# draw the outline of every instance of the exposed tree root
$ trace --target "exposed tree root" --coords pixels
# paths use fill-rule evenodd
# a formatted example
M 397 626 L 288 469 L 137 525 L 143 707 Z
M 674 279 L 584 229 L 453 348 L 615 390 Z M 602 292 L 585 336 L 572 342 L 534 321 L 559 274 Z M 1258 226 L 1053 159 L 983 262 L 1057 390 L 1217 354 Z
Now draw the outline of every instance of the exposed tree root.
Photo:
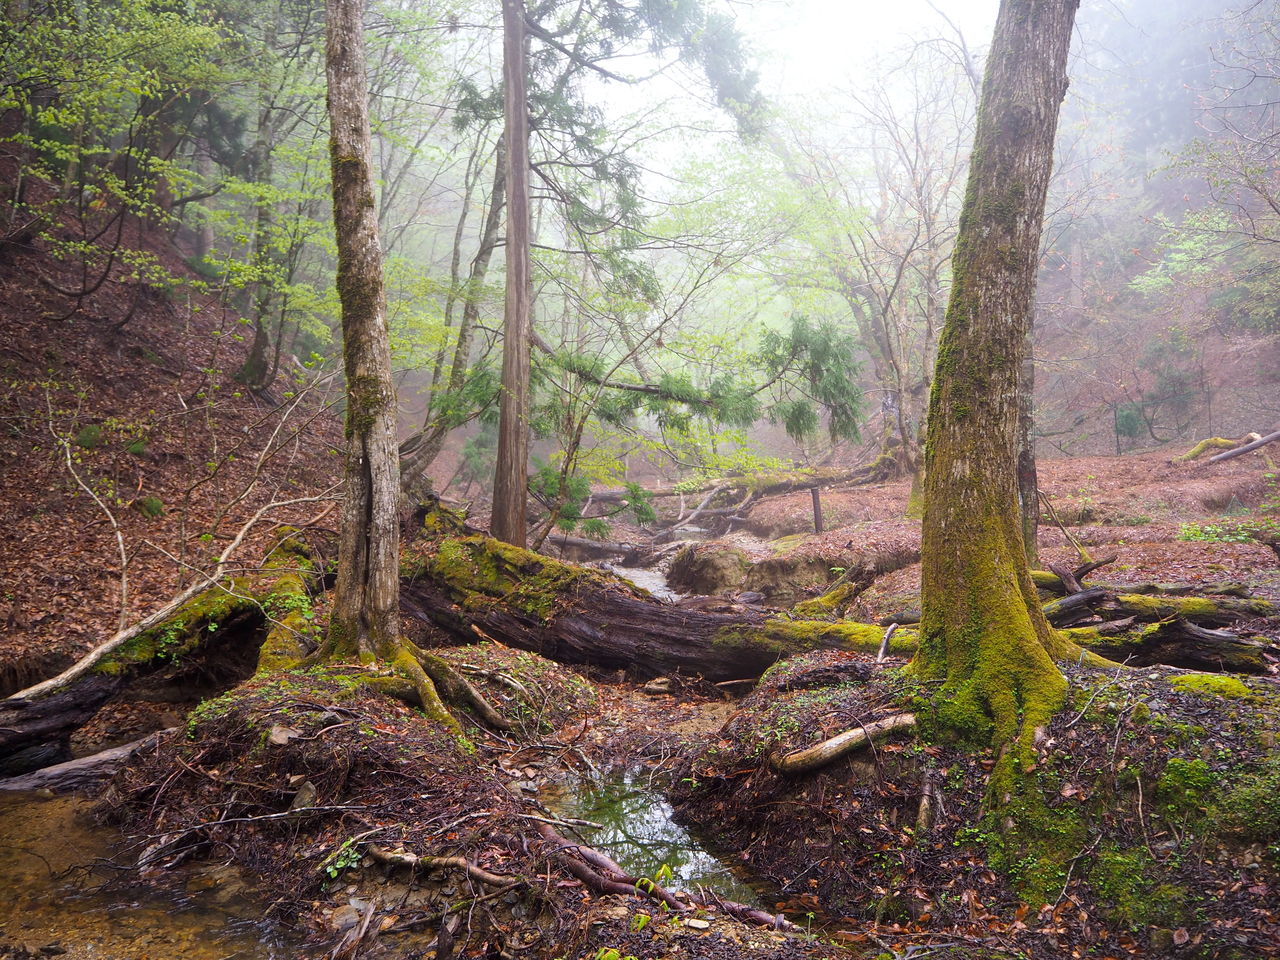
M 384 864 L 399 866 L 406 866 L 414 870 L 450 869 L 464 872 L 470 879 L 489 886 L 501 888 L 513 888 L 521 883 L 519 878 L 492 873 L 463 857 L 450 857 L 422 856 L 408 852 L 388 850 L 375 844 L 369 843 L 363 849 L 375 860 Z

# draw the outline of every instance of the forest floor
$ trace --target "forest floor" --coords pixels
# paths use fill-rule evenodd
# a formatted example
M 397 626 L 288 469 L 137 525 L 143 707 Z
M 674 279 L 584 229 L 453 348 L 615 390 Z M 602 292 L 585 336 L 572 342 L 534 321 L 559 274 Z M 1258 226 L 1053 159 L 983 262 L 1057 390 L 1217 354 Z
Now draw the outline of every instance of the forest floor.
M 1262 674 L 1225 683 L 1169 668 L 1071 671 L 1071 700 L 1055 720 L 1035 777 L 1044 801 L 1020 810 L 1041 832 L 1005 846 L 979 812 L 995 757 L 928 737 L 893 741 L 799 779 L 774 772 L 770 756 L 920 704 L 920 694 L 887 662 L 856 653 L 810 653 L 785 662 L 758 685 L 724 689 L 686 677 L 648 686 L 480 643 L 445 652 L 521 723 L 501 736 L 470 724 L 465 746 L 399 703 L 366 694 L 356 668 L 259 678 L 190 712 L 205 691 L 130 693 L 107 705 L 73 742 L 80 755 L 176 726 L 117 779 L 104 800 L 154 882 L 194 890 L 251 886 L 271 916 L 306 933 L 315 956 L 725 957 L 873 956 L 1250 958 L 1276 955 L 1280 928 L 1274 907 L 1280 856 L 1280 770 L 1274 758 L 1280 723 L 1275 649 L 1264 650 Z M 248 347 L 221 300 L 138 288 L 118 274 L 74 305 L 50 289 L 79 280 L 34 248 L 0 247 L 0 420 L 0 581 L 0 694 L 56 671 L 172 595 L 266 503 L 294 499 L 248 537 L 239 570 L 255 570 L 287 525 L 304 527 L 322 560 L 332 531 L 331 492 L 341 435 L 324 383 L 306 390 L 291 357 L 268 397 L 241 390 L 232 378 Z M 1240 534 L 1240 524 L 1275 515 L 1277 471 L 1266 450 L 1220 464 L 1173 462 L 1190 442 L 1119 456 L 1042 461 L 1041 485 L 1066 530 L 1096 558 L 1116 556 L 1096 577 L 1113 582 L 1233 583 L 1255 596 L 1280 601 L 1280 570 L 1274 550 Z M 642 770 L 681 819 L 714 836 L 719 853 L 759 884 L 763 908 L 783 911 L 805 929 L 792 936 L 731 920 L 712 898 L 688 912 L 664 911 L 652 897 L 593 894 L 539 829 L 558 817 L 541 801 L 547 784 L 574 784 L 610 770 Z M 741 526 L 715 541 L 747 558 L 708 591 L 734 596 L 751 590 L 778 610 L 819 594 L 851 569 L 865 577 L 847 616 L 870 623 L 919 603 L 919 522 L 908 518 L 906 481 L 822 491 L 827 531 L 813 535 L 810 494 L 804 491 L 759 501 Z M 491 876 L 460 874 L 456 863 L 428 871 L 382 861 L 409 852 L 464 858 Z M 1048 517 L 1041 531 L 1042 561 L 1077 566 L 1078 551 Z M 0 924 L 0 956 L 35 956 L 19 938 L 22 897 Z M 1280 639 L 1276 619 L 1237 626 L 1262 641 Z M 73 957 L 105 955 L 69 934 L 55 945 Z M 155 250 L 174 272 L 184 268 L 174 250 Z M 922 797 L 939 798 L 928 818 L 920 813 Z

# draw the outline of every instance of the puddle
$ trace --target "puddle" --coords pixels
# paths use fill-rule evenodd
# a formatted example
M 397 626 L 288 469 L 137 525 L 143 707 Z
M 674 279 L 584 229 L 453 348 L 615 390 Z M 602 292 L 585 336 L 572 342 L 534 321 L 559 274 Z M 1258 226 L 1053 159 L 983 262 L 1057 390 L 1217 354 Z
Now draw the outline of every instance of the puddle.
M 673 809 L 661 794 L 649 788 L 644 777 L 626 774 L 608 776 L 603 783 L 551 784 L 540 790 L 540 800 L 558 816 L 588 820 L 602 825 L 603 829 L 582 828 L 582 837 L 593 847 L 608 855 L 633 876 L 655 878 L 667 867 L 671 878 L 661 883 L 670 889 L 696 892 L 698 886 L 706 886 L 725 899 L 753 905 L 761 902 L 761 892 L 755 889 L 705 843 L 673 820 Z
M 21 946 L 33 952 L 56 945 L 63 960 L 282 960 L 300 957 L 301 944 L 289 941 L 280 929 L 260 921 L 260 909 L 241 897 L 244 888 L 232 870 L 214 867 L 186 873 L 188 890 L 204 889 L 190 898 L 120 881 L 121 871 L 109 865 L 117 835 L 110 829 L 93 824 L 88 814 L 93 802 L 78 797 L 40 798 L 31 794 L 0 793 L 0 875 L 5 882 L 0 902 L 0 957 Z
M 606 568 L 614 574 L 646 590 L 658 599 L 673 601 L 680 599 L 683 595 L 671 589 L 668 585 L 666 577 L 660 570 L 649 568 L 634 568 L 615 565 L 610 565 Z

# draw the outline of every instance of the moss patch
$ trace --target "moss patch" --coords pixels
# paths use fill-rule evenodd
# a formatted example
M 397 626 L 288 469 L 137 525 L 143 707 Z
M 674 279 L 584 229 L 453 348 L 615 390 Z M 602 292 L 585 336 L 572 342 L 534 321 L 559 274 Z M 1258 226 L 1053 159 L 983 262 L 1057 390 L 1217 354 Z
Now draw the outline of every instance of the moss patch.
M 1171 678 L 1170 685 L 1180 692 L 1197 694 L 1202 696 L 1241 700 L 1250 699 L 1253 695 L 1249 687 L 1236 677 L 1218 674 L 1189 674 Z

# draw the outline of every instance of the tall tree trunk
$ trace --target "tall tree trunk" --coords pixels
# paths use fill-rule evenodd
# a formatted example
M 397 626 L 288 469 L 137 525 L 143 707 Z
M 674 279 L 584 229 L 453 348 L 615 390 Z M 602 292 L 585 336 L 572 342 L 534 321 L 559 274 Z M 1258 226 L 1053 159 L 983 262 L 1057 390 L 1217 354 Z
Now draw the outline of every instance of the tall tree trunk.
M 338 252 L 337 284 L 342 310 L 344 365 L 347 386 L 345 492 L 341 520 L 338 574 L 327 647 L 331 654 L 391 658 L 399 641 L 399 481 L 395 417 L 395 395 L 391 372 L 382 263 L 373 182 L 361 0 L 327 0 L 328 35 L 326 57 L 334 218 Z
M 273 279 L 267 275 L 272 269 L 275 260 L 270 237 L 274 219 L 275 203 L 270 197 L 273 174 L 273 154 L 275 142 L 273 88 L 265 74 L 258 83 L 258 115 L 252 157 L 254 179 L 259 188 L 255 214 L 252 261 L 256 274 L 250 306 L 253 322 L 253 336 L 249 356 L 234 378 L 253 390 L 265 390 L 273 377 L 269 375 L 271 368 L 268 358 L 270 343 L 267 321 L 273 298 Z M 261 53 L 265 61 L 270 56 L 276 40 L 276 16 L 272 11 L 264 36 Z
M 921 646 L 913 664 L 917 674 L 945 681 L 938 697 L 940 721 L 1003 746 L 1018 738 L 1028 745 L 1061 704 L 1067 686 L 1053 659 L 1067 648 L 1044 618 L 1028 568 L 1018 508 L 1016 474 L 1023 364 L 1030 322 L 1045 198 L 1051 169 L 1058 111 L 1067 87 L 1065 65 L 1077 0 L 1003 0 L 986 70 L 968 182 L 954 258 L 952 292 L 941 338 L 929 409 L 923 541 Z
M 526 543 L 529 375 L 530 371 L 530 305 L 531 301 L 528 131 L 524 7 L 523 0 L 503 0 L 505 133 L 507 156 L 506 301 L 504 319 L 502 380 L 496 469 L 491 526 L 493 536 L 518 547 Z

